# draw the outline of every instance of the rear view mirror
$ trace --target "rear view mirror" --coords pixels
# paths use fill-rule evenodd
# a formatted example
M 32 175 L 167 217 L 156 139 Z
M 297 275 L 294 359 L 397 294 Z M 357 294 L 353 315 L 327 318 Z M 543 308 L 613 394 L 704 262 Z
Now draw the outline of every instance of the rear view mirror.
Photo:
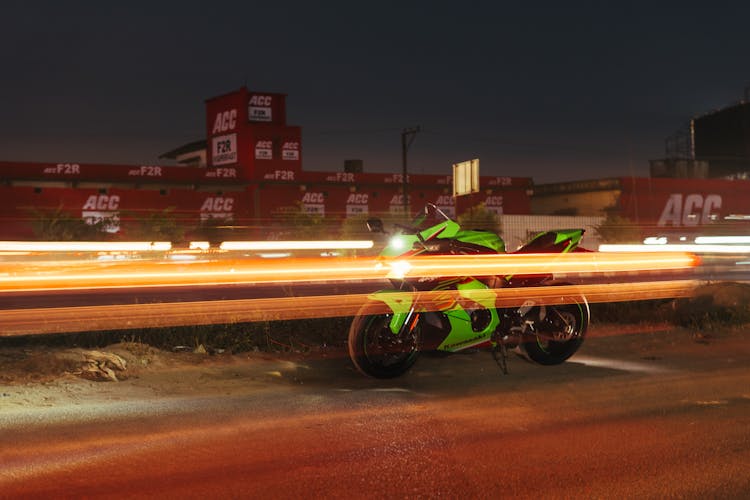
M 369 218 L 366 222 L 369 232 L 376 232 L 385 233 L 382 220 L 379 218 Z

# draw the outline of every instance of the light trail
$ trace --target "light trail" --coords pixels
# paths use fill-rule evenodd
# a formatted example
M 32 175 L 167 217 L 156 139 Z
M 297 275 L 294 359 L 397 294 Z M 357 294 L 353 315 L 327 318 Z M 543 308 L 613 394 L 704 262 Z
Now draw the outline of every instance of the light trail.
M 704 244 L 750 244 L 750 236 L 745 236 L 727 235 L 725 236 L 700 236 L 695 238 L 695 243 L 703 245 Z
M 112 242 L 88 241 L 72 242 L 62 241 L 51 241 L 47 242 L 43 241 L 36 242 L 30 241 L 0 241 L 0 252 L 11 254 L 45 253 L 88 252 L 162 252 L 169 251 L 172 247 L 171 242 L 138 242 L 134 241 Z
M 370 294 L 335 295 L 224 300 L 91 306 L 0 310 L 0 337 L 122 329 L 150 328 L 282 320 L 295 320 L 317 318 L 354 316 L 365 302 L 369 301 Z M 460 301 L 475 298 L 485 300 L 490 293 L 496 297 L 496 307 L 517 307 L 532 299 L 537 305 L 572 303 L 572 298 L 584 295 L 590 303 L 689 297 L 701 282 L 684 280 L 645 283 L 573 285 L 521 288 L 506 288 L 463 291 L 397 292 L 409 299 L 416 294 L 422 310 L 438 310 L 448 297 Z M 385 303 L 375 302 L 382 305 L 380 311 L 370 309 L 370 313 L 390 311 Z
M 342 249 L 368 249 L 373 248 L 374 244 L 373 240 L 321 240 L 317 241 L 226 241 L 220 244 L 220 249 L 228 251 L 246 250 L 253 251 L 290 250 L 319 250 Z
M 750 245 L 726 244 L 709 244 L 705 243 L 697 244 L 675 244 L 661 243 L 656 240 L 649 240 L 649 243 L 643 244 L 603 244 L 599 246 L 598 251 L 606 253 L 612 252 L 621 253 L 634 252 L 638 253 L 683 252 L 693 253 L 734 254 L 750 253 Z
M 33 253 L 119 252 L 165 252 L 172 249 L 172 242 L 150 241 L 120 241 L 114 242 L 92 241 L 0 241 L 0 254 L 9 255 L 27 255 Z M 237 251 L 297 250 L 368 249 L 373 248 L 374 242 L 370 240 L 289 240 L 287 241 L 227 241 L 220 244 L 219 249 L 226 251 Z M 188 244 L 189 249 L 208 251 L 211 245 L 208 241 L 193 241 Z
M 564 254 L 518 254 L 421 256 L 410 259 L 351 258 L 225 259 L 187 261 L 159 260 L 112 261 L 24 262 L 19 261 L 0 263 L 0 292 L 116 288 L 272 283 L 297 283 L 343 281 L 380 280 L 396 277 L 418 278 L 475 276 L 595 273 L 608 273 L 689 269 L 700 263 L 694 254 L 675 252 L 621 254 L 592 252 Z

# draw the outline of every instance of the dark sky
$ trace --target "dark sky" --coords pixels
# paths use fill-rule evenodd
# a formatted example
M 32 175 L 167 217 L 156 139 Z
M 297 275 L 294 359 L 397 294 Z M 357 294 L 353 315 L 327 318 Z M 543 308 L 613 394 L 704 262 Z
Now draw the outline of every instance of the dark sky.
M 67 2 L 3 1 L 0 35 L 0 160 L 153 164 L 164 151 L 205 136 L 204 99 L 247 85 L 250 90 L 287 93 L 288 123 L 303 126 L 303 169 L 341 171 L 344 159 L 362 158 L 366 172 L 399 172 L 401 168 L 400 133 L 404 127 L 422 126 L 409 153 L 409 172 L 448 174 L 453 162 L 479 157 L 482 175 L 529 176 L 538 183 L 622 175 L 648 175 L 648 160 L 664 156 L 664 140 L 693 116 L 739 101 L 750 82 L 750 1 L 703 3 L 704 7 L 689 7 L 693 3 L 613 2 L 302 2 L 269 0 L 265 2 Z

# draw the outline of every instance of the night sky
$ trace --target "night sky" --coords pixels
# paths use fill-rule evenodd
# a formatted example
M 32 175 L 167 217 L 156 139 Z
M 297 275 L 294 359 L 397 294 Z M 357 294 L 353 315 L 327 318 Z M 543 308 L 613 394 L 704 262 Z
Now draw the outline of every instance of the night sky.
M 205 137 L 204 99 L 247 85 L 250 90 L 287 93 L 287 123 L 302 126 L 304 170 L 340 171 L 345 159 L 363 159 L 365 172 L 401 172 L 401 129 L 422 126 L 409 152 L 409 172 L 448 174 L 453 162 L 480 157 L 482 175 L 525 176 L 539 183 L 627 175 L 648 176 L 648 160 L 664 157 L 664 140 L 695 116 L 739 101 L 750 82 L 750 2 L 714 2 L 691 8 L 689 1 L 655 7 L 652 2 L 525 2 L 298 2 L 260 2 L 28 2 L 3 2 L 0 36 L 0 160 L 165 164 L 157 156 L 182 144 Z

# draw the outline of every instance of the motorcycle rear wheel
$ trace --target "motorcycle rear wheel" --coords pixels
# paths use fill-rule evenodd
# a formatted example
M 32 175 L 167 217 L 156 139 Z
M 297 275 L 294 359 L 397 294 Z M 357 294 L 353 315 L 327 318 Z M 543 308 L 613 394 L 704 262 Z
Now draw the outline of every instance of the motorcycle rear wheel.
M 557 305 L 547 305 L 545 318 L 536 324 L 537 334 L 533 336 L 533 340 L 518 345 L 518 351 L 521 356 L 533 362 L 543 365 L 555 365 L 563 363 L 577 351 L 583 342 L 589 323 L 589 311 L 588 304 L 585 298 L 581 296 L 574 303 Z
M 389 327 L 392 314 L 371 314 L 373 309 L 383 310 L 374 304 L 364 304 L 350 326 L 348 341 L 348 348 L 350 357 L 357 370 L 364 374 L 372 377 L 384 379 L 398 377 L 410 369 L 418 358 L 420 337 L 418 325 L 410 331 L 398 334 L 394 334 Z

